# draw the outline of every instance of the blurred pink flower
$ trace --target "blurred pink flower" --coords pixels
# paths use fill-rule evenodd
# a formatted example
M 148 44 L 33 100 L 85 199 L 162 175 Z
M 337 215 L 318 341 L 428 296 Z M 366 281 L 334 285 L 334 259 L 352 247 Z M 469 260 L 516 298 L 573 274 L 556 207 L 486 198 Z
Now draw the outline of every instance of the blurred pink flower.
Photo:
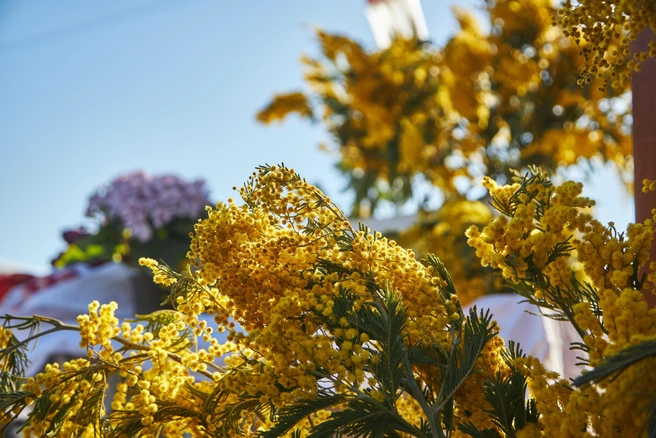
M 130 229 L 134 238 L 142 242 L 146 242 L 152 238 L 155 230 L 160 229 L 177 218 L 197 219 L 205 206 L 210 204 L 208 193 L 203 180 L 188 182 L 174 175 L 151 176 L 141 171 L 138 171 L 120 176 L 101 188 L 90 197 L 87 216 L 94 217 L 103 216 L 105 220 L 119 219 L 125 227 Z

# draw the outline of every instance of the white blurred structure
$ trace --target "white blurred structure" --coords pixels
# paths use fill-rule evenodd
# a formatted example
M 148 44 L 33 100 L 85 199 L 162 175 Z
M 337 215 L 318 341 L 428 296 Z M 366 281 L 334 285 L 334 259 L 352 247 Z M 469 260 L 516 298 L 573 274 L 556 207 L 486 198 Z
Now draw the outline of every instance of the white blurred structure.
M 413 214 L 409 215 L 399 216 L 387 219 L 378 219 L 373 217 L 363 218 L 349 218 L 352 227 L 357 231 L 359 228 L 359 224 L 361 223 L 373 231 L 377 231 L 382 233 L 397 232 L 402 230 L 406 230 L 416 223 L 418 218 L 417 214 Z
M 524 353 L 540 360 L 546 369 L 557 372 L 562 378 L 571 379 L 578 377 L 585 368 L 576 365 L 579 361 L 576 356 L 583 354 L 579 351 L 569 349 L 572 342 L 581 342 L 580 337 L 571 324 L 567 322 L 554 320 L 541 315 L 538 307 L 524 302 L 521 296 L 513 294 L 493 294 L 478 298 L 466 308 L 465 312 L 475 305 L 479 312 L 484 309 L 489 309 L 499 327 L 499 335 L 503 338 L 507 346 L 510 339 L 519 344 Z
M 368 20 L 377 46 L 381 49 L 388 48 L 395 37 L 400 37 L 408 39 L 415 37 L 420 40 L 424 41 L 429 38 L 428 30 L 425 18 L 421 7 L 420 0 L 368 0 L 366 12 L 366 16 Z
M 39 315 L 57 319 L 67 324 L 77 325 L 77 315 L 88 313 L 88 304 L 94 299 L 102 304 L 114 301 L 119 305 L 115 315 L 120 320 L 133 319 L 136 314 L 144 314 L 160 309 L 159 303 L 162 301 L 164 292 L 152 281 L 152 277 L 140 269 L 123 264 L 110 262 L 95 267 L 82 264 L 77 264 L 54 272 L 46 278 L 36 278 L 12 288 L 0 301 L 0 315 L 30 316 Z M 86 349 L 80 347 L 80 334 L 76 331 L 62 331 L 45 336 L 32 345 L 28 353 L 30 364 L 26 370 L 26 376 L 32 376 L 41 371 L 47 362 L 57 361 L 61 362 L 78 357 L 86 357 Z M 15 330 L 14 334 L 21 341 L 32 335 L 29 330 Z M 202 315 L 211 327 L 214 323 L 212 316 Z M 199 348 L 205 348 L 210 345 L 198 339 Z M 227 333 L 216 336 L 222 343 L 225 339 Z M 40 328 L 45 330 L 51 327 L 45 324 Z
M 77 315 L 88 313 L 88 303 L 95 299 L 102 303 L 117 302 L 119 306 L 116 316 L 121 319 L 132 318 L 139 310 L 140 294 L 153 293 L 144 280 L 143 275 L 138 269 L 117 263 L 106 263 L 95 268 L 80 264 L 57 271 L 51 274 L 47 283 L 38 278 L 15 287 L 0 301 L 0 315 L 7 314 L 21 316 L 41 315 L 57 319 L 68 324 L 76 324 Z M 71 331 L 61 331 L 45 337 L 39 340 L 29 353 L 31 363 L 27 370 L 28 377 L 40 371 L 46 363 L 56 356 L 85 357 L 87 352 L 79 347 L 80 339 L 79 333 Z M 18 339 L 24 339 L 30 335 L 29 331 L 13 330 Z M 46 329 L 50 326 L 44 325 L 41 329 Z

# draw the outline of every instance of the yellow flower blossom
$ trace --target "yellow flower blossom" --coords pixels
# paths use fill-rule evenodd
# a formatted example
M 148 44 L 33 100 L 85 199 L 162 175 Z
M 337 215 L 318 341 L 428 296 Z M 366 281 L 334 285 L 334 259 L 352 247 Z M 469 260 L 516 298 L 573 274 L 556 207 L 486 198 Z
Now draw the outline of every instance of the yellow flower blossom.
M 363 399 L 398 422 L 409 435 L 423 425 L 454 429 L 454 436 L 465 436 L 466 428 L 490 429 L 500 434 L 508 427 L 519 437 L 640 436 L 644 433 L 656 384 L 655 357 L 639 361 L 612 378 L 579 389 L 546 368 L 537 360 L 505 347 L 494 324 L 485 325 L 489 338 L 476 350 L 472 315 L 464 317 L 452 278 L 436 258 L 418 261 L 414 252 L 367 228 L 353 229 L 341 210 L 316 188 L 285 167 L 261 166 L 240 191 L 244 205 L 231 200 L 208 210 L 208 216 L 196 224 L 188 256 L 194 262 L 184 274 L 145 258 L 140 262 L 152 270 L 155 281 L 170 285 L 175 308 L 121 322 L 115 316 L 116 304 L 90 303 L 88 312 L 78 318 L 81 343 L 90 358 L 49 365 L 37 376 L 25 379 L 13 405 L 0 417 L 3 425 L 30 403 L 36 409 L 25 429 L 34 436 L 94 436 L 102 427 L 129 436 L 253 436 L 268 432 L 291 437 L 297 429 L 303 435 L 337 423 L 341 414 Z M 647 260 L 654 231 L 653 221 L 630 225 L 624 234 L 602 225 L 590 217 L 591 200 L 581 196 L 582 185 L 570 181 L 554 187 L 545 172 L 532 167 L 528 175 L 517 175 L 512 184 L 503 187 L 489 178 L 484 182 L 500 215 L 484 219 L 482 206 L 468 202 L 450 204 L 434 228 L 437 236 L 448 239 L 458 225 L 448 217 L 470 215 L 474 225 L 467 232 L 468 241 L 484 263 L 493 266 L 529 300 L 572 323 L 581 336 L 581 357 L 595 367 L 626 348 L 656 339 L 656 310 L 647 307 L 638 273 Z M 495 415 L 499 386 L 513 383 L 526 419 L 506 424 Z M 447 389 L 453 393 L 447 400 L 453 411 L 436 424 L 427 407 Z M 109 414 L 102 402 L 106 385 L 112 375 L 119 376 Z M 300 408 L 302 413 L 290 427 L 279 433 L 281 417 Z M 0 331 L 3 349 L 13 348 L 10 319 Z M 524 407 L 525 383 L 535 401 Z M 336 402 L 306 411 L 302 410 L 330 398 Z M 200 317 L 203 313 L 214 316 L 214 323 Z M 219 341 L 216 333 L 227 333 L 227 340 Z M 372 326 L 381 323 L 385 336 Z
M 509 176 L 507 168 L 539 163 L 554 169 L 597 158 L 616 163 L 621 171 L 629 169 L 632 151 L 626 105 L 615 104 L 627 100 L 628 83 L 614 90 L 600 90 L 592 83 L 582 88 L 577 85 L 578 74 L 585 66 L 585 60 L 563 30 L 551 24 L 558 10 L 549 0 L 499 0 L 485 3 L 482 10 L 485 22 L 481 23 L 469 12 L 457 9 L 453 12 L 461 28 L 441 47 L 412 40 L 395 40 L 387 50 L 369 51 L 348 37 L 316 31 L 322 56 L 315 58 L 304 57 L 305 78 L 312 91 L 302 98 L 317 102 L 317 113 L 326 129 L 332 136 L 340 153 L 339 167 L 349 178 L 349 186 L 355 193 L 353 215 L 364 217 L 373 213 L 380 203 L 386 201 L 399 205 L 411 199 L 418 180 L 426 180 L 450 199 L 461 196 L 484 174 L 498 180 Z M 280 98 L 275 97 L 270 107 L 277 107 Z M 266 122 L 268 109 L 258 117 Z M 627 0 L 619 3 L 638 4 Z
M 275 96 L 273 101 L 264 109 L 258 113 L 257 120 L 262 123 L 269 124 L 276 121 L 282 121 L 285 117 L 291 113 L 297 113 L 302 117 L 313 118 L 313 112 L 309 105 L 306 96 L 298 91 L 294 93 L 280 94 Z
M 633 70 L 640 71 L 641 63 L 649 57 L 656 56 L 656 41 L 651 42 L 648 49 L 634 54 L 630 58 L 631 50 L 629 44 L 644 30 L 656 31 L 656 5 L 652 2 L 645 2 L 634 0 L 616 0 L 600 2 L 593 0 L 581 0 L 574 2 L 566 0 L 554 17 L 554 22 L 563 27 L 566 34 L 574 39 L 575 43 L 580 47 L 581 53 L 585 60 L 585 67 L 582 71 L 582 82 L 587 83 L 596 77 L 605 77 L 604 86 L 611 82 L 613 87 L 623 88 L 629 85 Z
M 607 228 L 592 218 L 587 211 L 593 204 L 591 200 L 580 196 L 583 187 L 580 183 L 568 182 L 556 187 L 552 186 L 544 172 L 533 168 L 531 176 L 519 177 L 513 186 L 502 187 L 487 183 L 494 205 L 502 214 L 481 230 L 475 227 L 468 229 L 469 242 L 475 249 L 482 262 L 500 269 L 505 278 L 523 287 L 519 289 L 530 301 L 559 314 L 573 324 L 581 336 L 585 359 L 594 367 L 626 348 L 656 337 L 656 309 L 648 309 L 638 272 L 649 259 L 649 251 L 654 235 L 653 220 L 630 225 L 625 233 L 619 233 L 611 223 Z M 597 387 L 589 387 L 573 390 L 568 383 L 550 375 L 537 361 L 527 361 L 525 365 L 530 376 L 529 389 L 538 402 L 538 408 L 541 414 L 539 436 L 577 437 L 587 430 L 595 432 L 592 436 L 610 436 L 618 431 L 627 436 L 642 436 L 649 415 L 642 409 L 650 400 L 645 394 L 656 392 L 656 377 L 649 371 L 653 365 L 653 358 L 631 366 L 615 378 L 603 381 Z

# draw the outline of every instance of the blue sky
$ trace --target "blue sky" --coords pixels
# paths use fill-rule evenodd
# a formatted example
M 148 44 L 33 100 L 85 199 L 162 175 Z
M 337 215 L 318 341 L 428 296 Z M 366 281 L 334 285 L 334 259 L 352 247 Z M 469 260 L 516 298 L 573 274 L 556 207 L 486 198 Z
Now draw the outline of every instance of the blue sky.
M 351 36 L 372 48 L 374 44 L 364 13 L 365 0 L 256 0 L 236 2 L 213 0 L 119 0 L 105 1 L 69 0 L 4 0 L 0 2 L 0 250 L 0 258 L 47 270 L 49 260 L 65 247 L 60 231 L 83 223 L 86 200 L 96 187 L 121 173 L 142 168 L 151 173 L 175 173 L 188 178 L 205 177 L 214 201 L 234 195 L 230 187 L 241 184 L 257 164 L 286 162 L 347 207 L 349 197 L 339 191 L 346 183 L 333 167 L 335 159 L 318 150 L 317 143 L 328 140 L 321 128 L 293 118 L 283 125 L 264 127 L 255 122 L 254 115 L 274 93 L 304 88 L 299 60 L 301 53 L 316 53 L 312 25 Z M 627 194 L 620 189 L 611 172 L 601 172 L 589 194 L 603 195 L 598 213 L 603 221 L 614 220 L 621 226 L 632 219 L 633 205 Z M 432 39 L 439 43 L 456 29 L 449 1 L 425 0 L 423 6 Z M 470 0 L 458 4 L 463 6 L 479 4 Z

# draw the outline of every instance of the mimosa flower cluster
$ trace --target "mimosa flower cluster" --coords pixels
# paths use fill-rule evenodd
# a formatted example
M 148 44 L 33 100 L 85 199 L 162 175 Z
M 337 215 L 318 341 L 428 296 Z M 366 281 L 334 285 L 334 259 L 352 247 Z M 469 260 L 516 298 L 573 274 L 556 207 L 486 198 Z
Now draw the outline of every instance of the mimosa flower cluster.
M 5 317 L 5 326 L 0 330 L 2 379 L 0 428 L 33 404 L 24 430 L 35 436 L 172 436 L 213 437 L 217 436 L 276 437 L 327 436 L 337 433 L 358 436 L 393 433 L 410 437 L 470 436 L 571 437 L 641 436 L 646 429 L 656 382 L 653 370 L 656 354 L 643 354 L 656 344 L 656 309 L 648 309 L 642 292 L 654 286 L 639 273 L 647 259 L 654 232 L 653 220 L 630 225 L 625 234 L 601 225 L 590 216 L 592 201 L 581 196 L 581 183 L 568 182 L 554 187 L 544 172 L 535 168 L 505 187 L 486 179 L 494 205 L 501 213 L 481 229 L 472 226 L 466 235 L 483 264 L 494 265 L 520 294 L 554 316 L 569 321 L 581 335 L 581 358 L 594 368 L 571 383 L 560 378 L 511 342 L 506 348 L 489 313 L 473 311 L 463 315 L 455 282 L 438 258 L 416 259 L 413 252 L 366 228 L 354 230 L 341 211 L 322 193 L 285 166 L 262 166 L 239 191 L 243 206 L 232 200 L 207 209 L 209 215 L 196 224 L 190 247 L 188 272 L 181 274 L 149 258 L 140 261 L 153 271 L 155 281 L 169 287 L 176 310 L 163 310 L 121 323 L 115 316 L 116 304 L 90 303 L 88 314 L 79 316 L 77 328 L 46 318 Z M 44 372 L 25 380 L 20 376 L 21 344 L 11 335 L 11 327 L 35 328 L 40 324 L 51 324 L 52 330 L 78 330 L 89 357 L 46 367 Z M 638 347 L 639 358 L 611 369 L 612 379 L 604 379 L 602 370 Z M 103 403 L 108 382 L 118 376 L 112 403 Z
M 630 84 L 632 72 L 641 70 L 642 63 L 650 57 L 656 57 L 656 40 L 650 41 L 647 49 L 637 51 L 631 56 L 630 44 L 643 32 L 656 32 L 656 3 L 651 1 L 629 0 L 612 0 L 608 1 L 582 0 L 575 2 L 566 0 L 553 20 L 564 29 L 567 35 L 571 36 L 580 48 L 586 64 L 582 72 L 581 83 L 588 83 L 595 78 L 604 78 L 603 89 L 610 83 L 615 88 L 622 89 Z
M 346 382 L 357 387 L 375 384 L 367 376 L 367 369 L 382 359 L 368 348 L 369 336 L 354 324 L 352 314 L 373 301 L 377 287 L 399 293 L 408 317 L 404 333 L 412 342 L 427 343 L 438 341 L 447 347 L 451 341 L 447 329 L 452 322 L 461 318 L 457 296 L 443 291 L 444 282 L 432 269 L 421 264 L 410 250 L 406 250 L 379 234 L 353 230 L 343 213 L 315 187 L 302 180 L 292 169 L 274 167 L 260 169 L 239 192 L 246 205 L 239 206 L 231 200 L 209 211 L 209 217 L 198 224 L 191 242 L 190 260 L 196 260 L 195 281 L 206 289 L 208 296 L 197 301 L 199 305 L 187 311 L 215 313 L 219 327 L 229 327 L 229 320 L 237 320 L 246 333 L 231 329 L 229 337 L 241 351 L 248 351 L 263 367 L 257 374 L 241 373 L 224 377 L 220 383 L 228 389 L 245 391 L 252 396 L 258 395 L 279 405 L 301 399 L 316 397 L 319 386 L 318 377 L 327 373 L 334 382 Z M 232 357 L 229 362 L 234 366 L 245 361 L 243 357 Z M 490 358 L 501 345 L 490 342 Z M 483 361 L 488 369 L 496 369 L 496 363 Z
M 654 233 L 654 220 L 629 225 L 626 233 L 617 232 L 612 223 L 607 227 L 592 218 L 589 212 L 594 203 L 581 195 L 582 184 L 569 182 L 554 188 L 544 172 L 534 169 L 532 174 L 518 175 L 513 185 L 499 186 L 487 179 L 486 184 L 494 201 L 494 205 L 502 214 L 481 230 L 474 226 L 468 230 L 469 241 L 483 264 L 498 268 L 525 298 L 574 325 L 581 336 L 582 359 L 594 367 L 604 364 L 615 355 L 629 348 L 656 338 L 656 310 L 648 307 L 643 293 L 654 293 L 639 272 L 648 261 Z M 576 390 L 567 382 L 548 372 L 535 360 L 523 361 L 530 376 L 529 389 L 538 402 L 544 436 L 556 437 L 599 436 L 643 436 L 650 414 L 648 407 L 656 390 L 656 376 L 653 372 L 654 358 L 648 358 L 629 367 L 613 378 L 601 381 L 597 386 L 585 386 Z
M 464 316 L 452 280 L 438 259 L 418 261 L 412 252 L 377 233 L 353 229 L 344 215 L 323 193 L 286 167 L 264 166 L 239 190 L 244 205 L 229 201 L 208 209 L 208 217 L 196 223 L 189 251 L 190 269 L 184 276 L 149 258 L 140 262 L 153 270 L 155 281 L 169 287 L 177 310 L 164 310 L 122 324 L 114 315 L 116 304 L 90 303 L 89 313 L 78 318 L 82 346 L 87 349 L 89 358 L 68 363 L 61 368 L 53 366 L 24 384 L 22 396 L 15 399 L 15 408 L 37 402 L 27 427 L 35 434 L 103 432 L 109 436 L 232 436 L 293 436 L 343 421 L 336 413 L 349 410 L 359 400 L 388 408 L 389 423 L 381 423 L 417 434 L 430 423 L 434 429 L 447 420 L 449 429 L 496 427 L 485 409 L 492 409 L 483 391 L 483 382 L 512 372 L 503 358 L 505 349 L 489 316 L 475 313 Z M 101 403 L 106 380 L 115 373 L 120 377 L 110 408 Z M 318 403 L 324 407 L 309 410 L 285 427 L 288 416 L 303 403 Z M 215 316 L 212 324 L 201 318 L 202 314 Z M 197 348 L 195 340 L 204 340 L 205 348 Z M 219 333 L 227 333 L 227 340 L 219 341 Z

